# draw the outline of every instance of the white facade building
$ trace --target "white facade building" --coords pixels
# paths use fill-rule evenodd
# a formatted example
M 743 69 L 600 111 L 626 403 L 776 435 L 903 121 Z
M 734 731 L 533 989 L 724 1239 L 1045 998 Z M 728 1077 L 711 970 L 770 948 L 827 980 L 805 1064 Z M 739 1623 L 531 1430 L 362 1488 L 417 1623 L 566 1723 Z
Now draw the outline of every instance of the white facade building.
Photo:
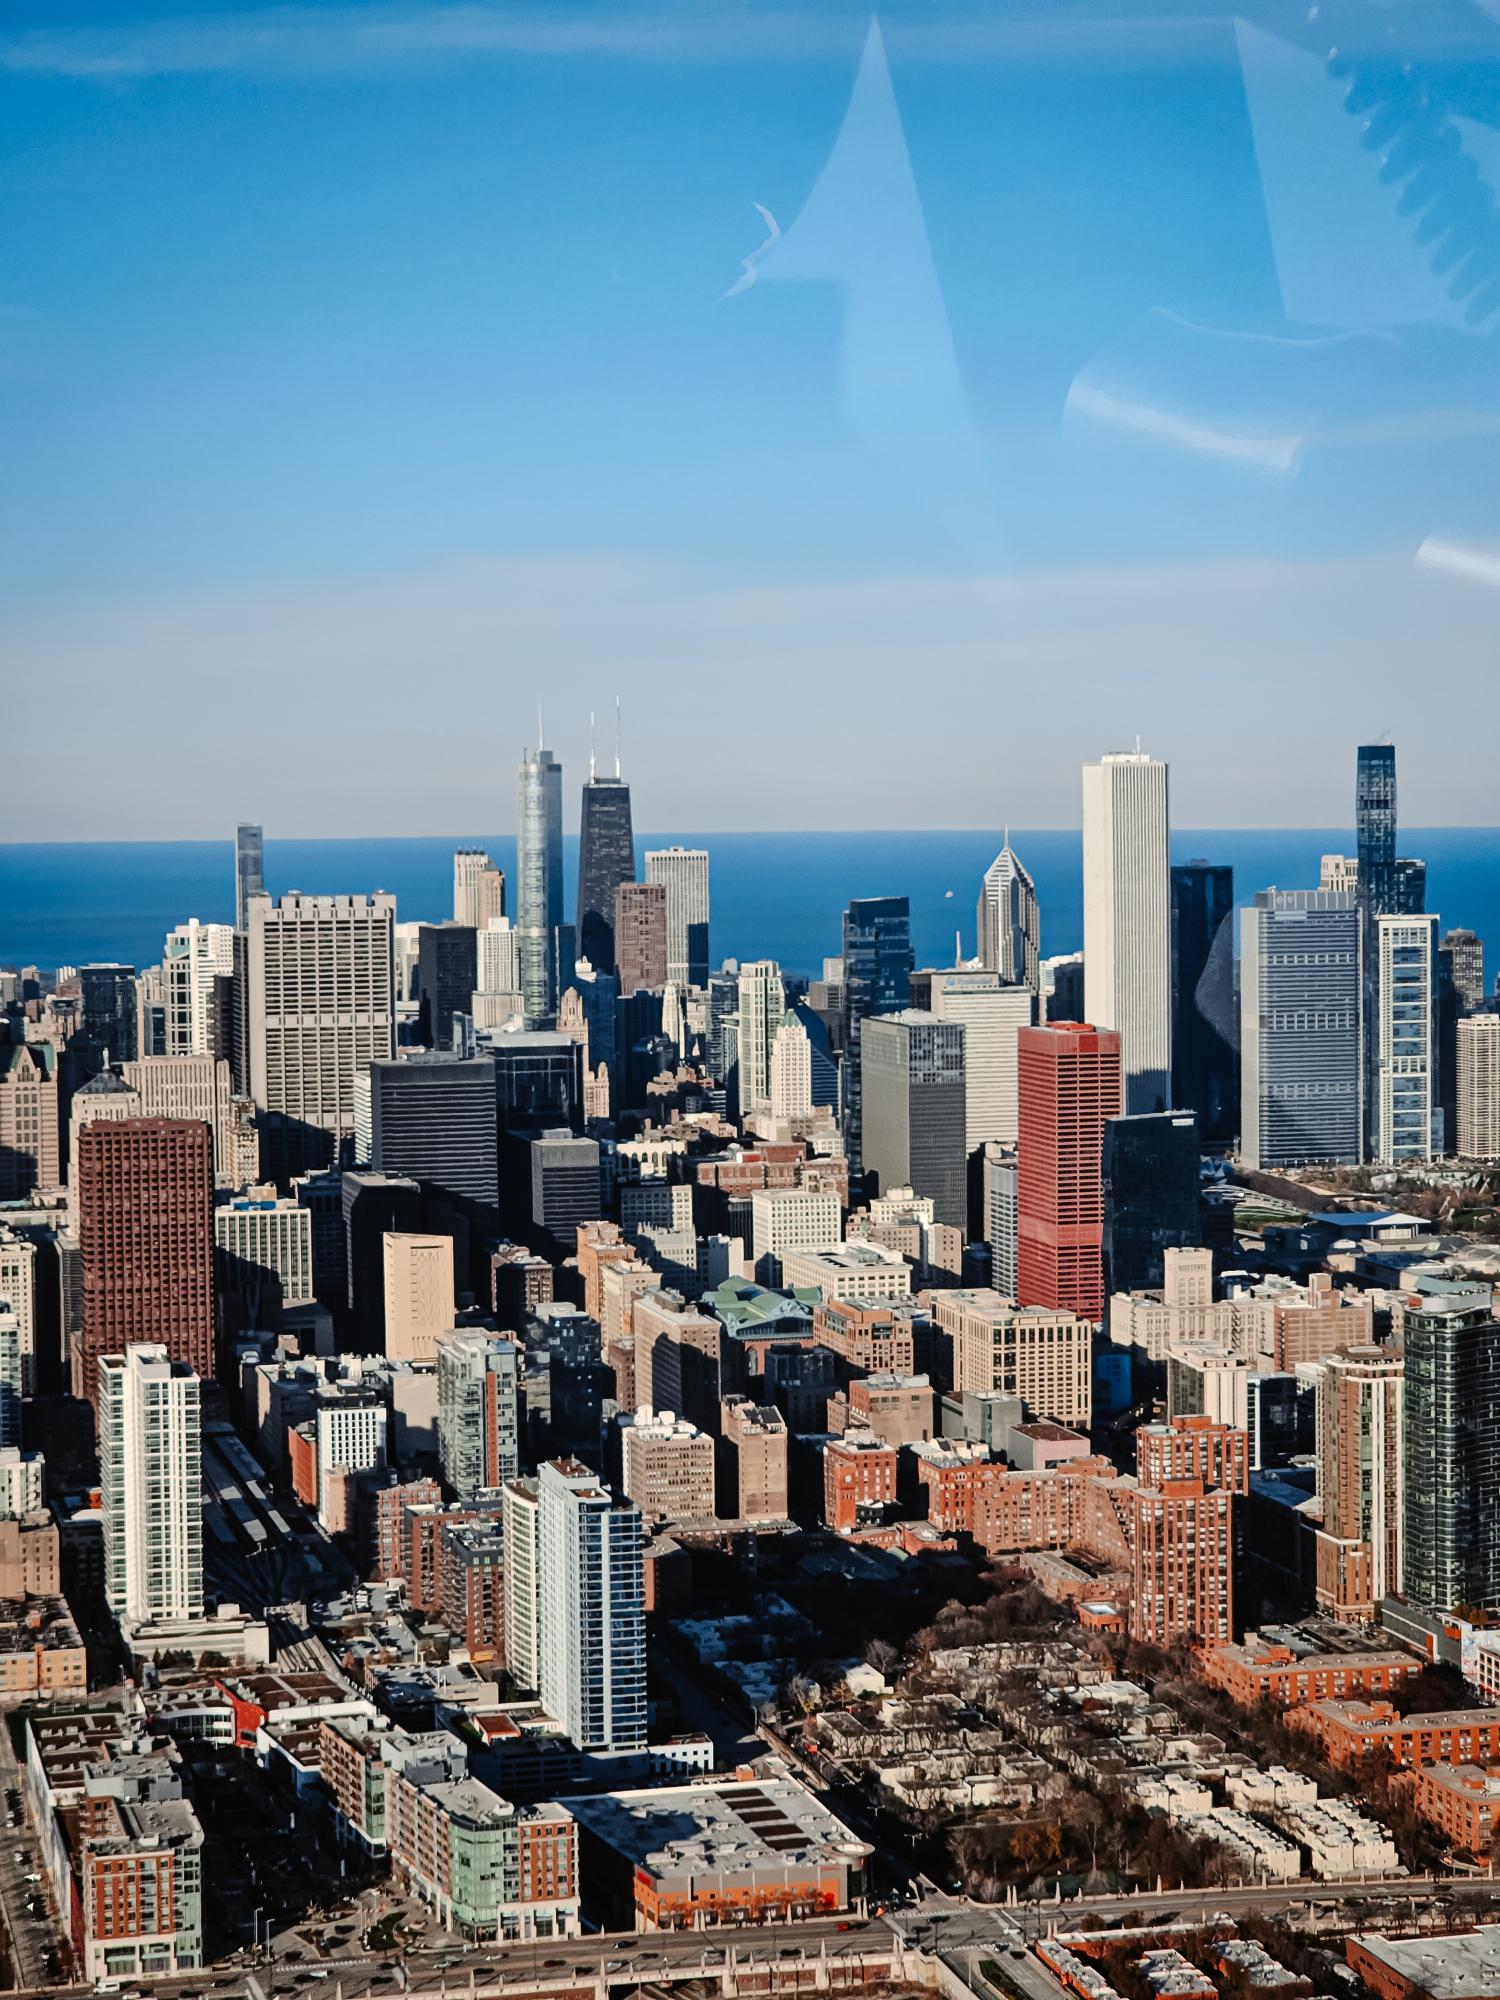
M 1457 1103 L 1456 1151 L 1464 1158 L 1484 1160 L 1500 1158 L 1500 1015 L 1478 1014 L 1458 1020 L 1456 1027 L 1457 1055 L 1456 1099 Z
M 215 1052 L 215 978 L 232 976 L 234 965 L 234 927 L 226 924 L 202 923 L 195 917 L 167 933 L 161 969 L 165 1010 L 165 1055 L 209 1055 Z
M 811 1043 L 805 1027 L 794 1013 L 787 1012 L 775 1034 L 771 1052 L 770 1107 L 772 1117 L 777 1120 L 809 1116 L 812 1111 L 812 1080 Z
M 216 1184 L 221 1187 L 240 1187 L 258 1171 L 251 1157 L 254 1142 L 253 1113 L 243 1099 L 237 1114 L 229 1062 L 206 1052 L 145 1057 L 123 1064 L 122 1073 L 139 1098 L 141 1116 L 196 1119 L 208 1124 L 213 1134 Z
M 581 1749 L 640 1749 L 646 1742 L 646 1702 L 643 1541 L 640 1511 L 629 1501 L 617 1501 L 593 1471 L 575 1460 L 546 1461 L 539 1470 L 539 1689 L 543 1705 Z
M 396 898 L 384 892 L 368 897 L 289 894 L 274 905 L 266 895 L 250 897 L 248 947 L 248 1062 L 251 1096 L 277 1127 L 285 1147 L 272 1146 L 273 1159 L 281 1149 L 310 1165 L 334 1153 L 354 1122 L 354 1076 L 372 1061 L 395 1054 L 394 937 Z
M 757 1189 L 751 1193 L 751 1256 L 758 1281 L 766 1285 L 780 1283 L 780 1260 L 787 1250 L 818 1250 L 836 1248 L 842 1240 L 842 1211 L 837 1193 L 802 1189 Z
M 204 1608 L 200 1380 L 186 1364 L 172 1361 L 163 1344 L 133 1344 L 124 1354 L 99 1357 L 99 1446 L 107 1602 L 122 1627 L 200 1619 Z
M 739 1099 L 742 1111 L 770 1103 L 773 1044 L 787 1014 L 785 990 L 778 964 L 770 959 L 744 965 L 739 972 L 738 987 L 739 1042 Z
M 1437 960 L 1438 916 L 1428 915 L 1383 915 L 1377 918 L 1377 1088 L 1374 1157 L 1381 1164 L 1427 1159 L 1443 1152 L 1442 1116 L 1437 1085 Z
M 538 1483 L 533 1477 L 508 1480 L 501 1493 L 505 1567 L 503 1613 L 507 1668 L 518 1687 L 537 1691 L 540 1677 L 538 1588 L 540 1506 Z
M 453 920 L 479 931 L 491 920 L 504 914 L 504 877 L 487 852 L 480 849 L 460 849 L 455 852 L 453 866 Z
M 647 852 L 644 857 L 646 883 L 663 883 L 667 889 L 667 978 L 680 987 L 706 984 L 708 967 L 709 889 L 709 857 L 707 851 L 675 847 Z
M 1083 767 L 1084 986 L 1086 1015 L 1094 1026 L 1116 1029 L 1121 1035 L 1124 1112 L 1130 1115 L 1171 1108 L 1171 934 L 1168 773 L 1165 763 L 1137 752 L 1111 755 Z
M 30 1397 L 37 1393 L 35 1353 L 36 1283 L 37 1247 L 29 1238 L 0 1221 L 0 1299 L 8 1303 L 16 1318 L 22 1397 Z
M 312 1211 L 291 1198 L 277 1198 L 273 1187 L 262 1187 L 216 1207 L 213 1218 L 216 1251 L 230 1268 L 222 1275 L 231 1282 L 243 1284 L 248 1273 L 267 1273 L 279 1284 L 281 1306 L 304 1304 L 314 1299 Z
M 1019 1116 L 1018 1038 L 1021 1028 L 1036 1024 L 1037 998 L 1031 986 L 1009 983 L 997 972 L 957 968 L 931 974 L 930 1011 L 940 1019 L 961 1022 L 964 1027 L 964 1056 L 966 1151 L 972 1153 L 993 1140 L 1012 1148 L 1017 1142 Z

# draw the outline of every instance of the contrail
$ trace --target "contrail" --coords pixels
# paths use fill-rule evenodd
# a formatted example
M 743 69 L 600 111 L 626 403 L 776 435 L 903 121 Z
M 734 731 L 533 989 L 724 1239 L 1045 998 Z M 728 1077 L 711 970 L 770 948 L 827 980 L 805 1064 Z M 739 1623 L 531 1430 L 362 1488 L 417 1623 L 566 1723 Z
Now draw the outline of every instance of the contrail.
M 756 265 L 781 238 L 782 232 L 770 210 L 759 202 L 753 202 L 754 206 L 766 225 L 769 233 L 764 242 L 741 260 L 741 276 L 720 296 L 721 300 L 730 298 L 752 287 L 756 281 Z

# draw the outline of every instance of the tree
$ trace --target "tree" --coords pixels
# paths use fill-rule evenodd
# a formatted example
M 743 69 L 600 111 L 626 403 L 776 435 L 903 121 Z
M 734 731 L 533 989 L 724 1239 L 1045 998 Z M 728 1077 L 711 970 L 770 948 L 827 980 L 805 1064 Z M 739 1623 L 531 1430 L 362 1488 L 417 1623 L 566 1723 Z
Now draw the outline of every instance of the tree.
M 887 1678 L 901 1664 L 901 1655 L 897 1648 L 882 1638 L 875 1637 L 868 1642 L 864 1655 L 866 1663 Z
M 1055 1867 L 1062 1859 L 1062 1839 L 1058 1827 L 1050 1822 L 1030 1821 L 1019 1825 L 1011 1835 L 1009 1849 L 1012 1862 L 1030 1872 L 1041 1873 L 1050 1867 Z

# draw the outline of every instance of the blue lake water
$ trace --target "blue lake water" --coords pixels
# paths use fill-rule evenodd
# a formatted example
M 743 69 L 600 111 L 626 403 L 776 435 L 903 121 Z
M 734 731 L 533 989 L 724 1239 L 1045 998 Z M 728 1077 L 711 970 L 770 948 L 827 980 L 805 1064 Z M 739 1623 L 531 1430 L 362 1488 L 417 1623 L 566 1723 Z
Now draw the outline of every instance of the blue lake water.
M 852 896 L 908 895 L 917 963 L 951 963 L 956 929 L 967 953 L 974 949 L 974 907 L 981 875 L 1001 844 L 1000 832 L 884 832 L 642 835 L 636 850 L 679 842 L 711 853 L 711 957 L 775 957 L 795 975 L 817 975 L 823 957 L 839 952 L 841 909 Z M 233 915 L 233 843 L 220 842 L 0 844 L 0 965 L 120 961 L 140 966 L 158 961 L 167 929 L 191 916 L 229 922 Z M 401 919 L 439 919 L 451 914 L 451 858 L 455 845 L 482 844 L 513 880 L 514 837 L 463 833 L 452 837 L 265 841 L 265 868 L 270 893 L 394 891 Z M 1467 925 L 1500 951 L 1500 829 L 1403 829 L 1400 852 L 1424 856 L 1429 864 L 1427 907 L 1439 913 L 1444 927 Z M 1237 899 L 1247 901 L 1261 887 L 1315 887 L 1323 851 L 1353 852 L 1350 830 L 1180 831 L 1172 839 L 1174 861 L 1200 857 L 1234 867 Z M 1011 831 L 1012 844 L 1038 882 L 1044 955 L 1081 948 L 1080 835 L 1075 831 Z M 565 840 L 565 881 L 570 910 L 576 881 L 577 839 Z

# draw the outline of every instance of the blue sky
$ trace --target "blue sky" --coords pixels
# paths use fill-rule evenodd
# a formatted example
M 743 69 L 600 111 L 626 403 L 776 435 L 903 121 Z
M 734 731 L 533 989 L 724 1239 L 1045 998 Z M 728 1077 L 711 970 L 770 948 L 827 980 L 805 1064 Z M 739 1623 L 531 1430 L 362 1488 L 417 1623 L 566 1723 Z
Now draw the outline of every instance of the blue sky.
M 246 814 L 300 834 L 434 832 L 504 819 L 540 692 L 572 782 L 586 754 L 586 712 L 625 692 L 628 760 L 646 820 L 725 826 L 1075 824 L 1078 761 L 1141 735 L 1172 762 L 1177 816 L 1193 824 L 1322 823 L 1344 796 L 1353 741 L 1395 728 L 1411 820 L 1492 823 L 1499 564 L 1500 22 L 1481 5 L 1211 8 L 1072 5 L 546 5 L 141 10 L 11 6 L 0 31 L 0 554 L 10 715 L 31 750 L 0 796 L 0 838 L 202 835 Z M 1327 58 L 1334 40 L 1360 66 L 1358 101 Z

